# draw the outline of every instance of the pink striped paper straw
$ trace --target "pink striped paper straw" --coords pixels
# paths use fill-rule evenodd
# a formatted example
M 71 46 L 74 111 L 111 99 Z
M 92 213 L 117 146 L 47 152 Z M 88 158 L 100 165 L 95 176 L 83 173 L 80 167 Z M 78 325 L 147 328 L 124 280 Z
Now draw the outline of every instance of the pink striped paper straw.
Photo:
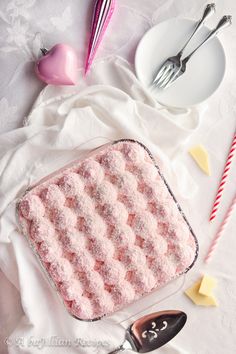
M 236 205 L 236 193 L 235 196 L 228 210 L 220 227 L 212 241 L 207 254 L 204 260 L 205 263 L 208 263 L 212 256 L 216 248 L 219 241 L 219 240 L 223 234 L 228 224 L 233 213 L 234 209 Z
M 233 158 L 235 153 L 236 147 L 236 132 L 235 130 L 234 136 L 226 162 L 223 173 L 221 179 L 218 189 L 213 205 L 209 221 L 212 221 L 216 216 L 219 206 L 223 193 L 224 189 L 231 166 Z

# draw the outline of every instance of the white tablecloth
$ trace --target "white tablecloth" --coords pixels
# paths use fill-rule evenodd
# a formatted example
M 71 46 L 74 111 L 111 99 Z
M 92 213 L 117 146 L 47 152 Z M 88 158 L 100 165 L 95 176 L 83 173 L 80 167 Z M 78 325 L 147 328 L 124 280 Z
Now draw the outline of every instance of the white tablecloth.
M 202 260 L 206 250 L 235 191 L 236 170 L 232 171 L 217 222 L 211 225 L 207 221 L 211 204 L 235 127 L 235 107 L 236 86 L 234 65 L 236 57 L 235 27 L 233 27 L 221 36 L 227 55 L 227 70 L 225 79 L 220 88 L 207 102 L 208 107 L 199 128 L 183 147 L 183 153 L 177 157 L 188 169 L 199 188 L 194 196 L 182 201 L 183 208 L 198 237 L 201 251 L 199 259 L 195 267 L 188 275 L 185 281 L 185 288 L 205 272 L 214 276 L 220 281 L 216 292 L 220 305 L 217 309 L 196 307 L 185 297 L 182 290 L 160 304 L 159 309 L 170 308 L 183 309 L 188 315 L 189 319 L 185 328 L 168 347 L 160 349 L 160 353 L 219 354 L 222 353 L 233 354 L 236 349 L 234 334 L 236 330 L 235 320 L 236 310 L 236 281 L 234 275 L 234 248 L 236 244 L 234 236 L 236 228 L 236 214 L 233 218 L 210 266 L 204 266 Z M 41 32 L 45 48 L 59 42 L 72 43 L 77 49 L 82 67 L 85 55 L 86 31 L 93 1 L 51 1 L 17 0 L 7 1 L 3 0 L 0 6 L 0 61 L 2 69 L 0 73 L 1 82 L 0 97 L 0 120 L 1 132 L 5 132 L 21 126 L 24 119 L 43 86 L 32 74 L 33 65 L 32 58 L 37 56 L 38 48 L 34 33 Z M 119 0 L 111 26 L 97 56 L 100 59 L 110 54 L 118 54 L 132 63 L 136 46 L 143 33 L 154 24 L 174 16 L 185 16 L 197 18 L 204 2 L 200 0 L 144 0 Z M 23 314 L 19 294 L 2 273 L 0 273 L 1 294 L 0 299 L 0 353 L 6 353 L 4 338 L 9 337 L 16 327 L 20 328 L 20 321 L 24 322 Z M 212 177 L 207 177 L 200 172 L 186 152 L 189 146 L 199 142 L 203 143 L 210 153 L 212 169 Z M 232 0 L 216 1 L 219 16 L 224 13 L 236 14 L 236 3 Z M 5 135 L 2 141 L 8 142 L 9 136 Z M 17 284 L 17 279 L 10 278 L 11 283 Z M 179 190 L 182 195 L 187 195 L 185 190 Z M 93 352 L 89 347 L 87 353 Z M 3 271 L 5 264 L 1 264 Z M 14 258 L 12 262 L 14 268 Z

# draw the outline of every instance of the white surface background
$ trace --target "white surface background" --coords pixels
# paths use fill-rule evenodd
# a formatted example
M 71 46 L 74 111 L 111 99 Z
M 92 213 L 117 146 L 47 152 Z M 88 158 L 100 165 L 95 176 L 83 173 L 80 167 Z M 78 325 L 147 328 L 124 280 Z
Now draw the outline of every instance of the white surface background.
M 236 350 L 236 307 L 235 250 L 236 212 L 212 261 L 209 266 L 204 266 L 202 260 L 206 250 L 235 191 L 236 168 L 233 168 L 217 221 L 211 225 L 207 222 L 209 212 L 236 124 L 235 116 L 236 80 L 235 68 L 236 56 L 236 38 L 235 25 L 221 35 L 227 57 L 227 71 L 226 76 L 220 88 L 207 102 L 208 107 L 199 128 L 184 147 L 182 155 L 178 157 L 186 165 L 199 188 L 194 197 L 182 201 L 183 208 L 199 240 L 201 252 L 197 264 L 187 277 L 185 286 L 191 285 L 202 273 L 206 272 L 216 277 L 219 283 L 216 294 L 220 304 L 219 308 L 196 308 L 181 292 L 161 304 L 160 308 L 170 308 L 183 309 L 188 314 L 189 320 L 184 330 L 176 338 L 170 352 L 164 349 L 159 353 L 220 354 L 233 354 Z M 0 6 L 0 125 L 2 133 L 21 126 L 24 119 L 43 86 L 34 76 L 32 59 L 38 52 L 37 44 L 33 40 L 36 32 L 41 32 L 44 44 L 48 47 L 59 42 L 72 43 L 77 49 L 82 67 L 85 55 L 86 31 L 89 25 L 92 1 L 50 1 L 20 0 L 8 1 L 2 0 Z M 133 63 L 135 49 L 139 40 L 148 28 L 165 19 L 176 16 L 198 18 L 205 1 L 197 0 L 117 0 L 118 5 L 110 28 L 98 54 L 97 58 L 116 53 Z M 17 292 L 1 272 L 0 274 L 0 328 L 1 340 L 12 332 L 22 315 L 21 302 Z M 202 174 L 186 153 L 188 147 L 196 143 L 203 143 L 209 151 L 212 168 L 212 176 L 208 177 Z M 217 2 L 217 16 L 231 13 L 236 19 L 236 4 L 234 0 L 219 1 Z M 1 341 L 0 352 L 6 354 L 6 349 Z M 217 20 L 212 18 L 210 24 Z

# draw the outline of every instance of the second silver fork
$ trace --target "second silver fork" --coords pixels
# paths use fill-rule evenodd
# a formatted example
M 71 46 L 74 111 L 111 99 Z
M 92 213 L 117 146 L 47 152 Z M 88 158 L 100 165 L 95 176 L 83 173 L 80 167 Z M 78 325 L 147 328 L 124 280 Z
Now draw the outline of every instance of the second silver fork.
M 173 75 L 168 81 L 164 80 L 166 81 L 158 87 L 163 89 L 167 88 L 171 85 L 179 78 L 185 73 L 186 69 L 187 62 L 188 62 L 198 49 L 204 45 L 218 34 L 219 31 L 231 25 L 232 23 L 232 16 L 228 15 L 224 15 L 220 20 L 216 27 L 212 30 L 202 43 L 201 43 L 187 56 L 182 60 L 181 61 L 181 67 L 177 69 L 175 69 L 175 75 Z
M 207 19 L 214 13 L 216 8 L 214 3 L 212 3 L 207 5 L 205 9 L 201 19 L 198 21 L 196 26 L 195 27 L 193 32 L 177 55 L 169 58 L 165 61 L 159 70 L 152 83 L 152 86 L 156 86 L 160 87 L 161 85 L 165 85 L 176 76 L 178 72 L 181 68 L 181 59 L 184 51 L 186 47 L 192 38 L 196 33 L 203 25 L 206 20 Z

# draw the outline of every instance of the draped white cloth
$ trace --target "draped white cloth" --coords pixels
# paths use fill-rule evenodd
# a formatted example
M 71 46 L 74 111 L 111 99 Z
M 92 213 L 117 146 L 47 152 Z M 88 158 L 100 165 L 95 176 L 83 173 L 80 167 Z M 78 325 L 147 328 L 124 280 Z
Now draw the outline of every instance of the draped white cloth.
M 82 80 L 82 71 L 79 85 L 75 88 L 46 87 L 36 101 L 25 123 L 25 127 L 2 136 L 0 140 L 1 156 L 0 164 L 1 174 L 1 235 L 0 266 L 20 292 L 22 306 L 24 314 L 11 337 L 8 344 L 10 353 L 33 353 L 37 351 L 30 338 L 50 338 L 54 335 L 60 338 L 81 338 L 85 340 L 104 341 L 112 347 L 122 341 L 123 329 L 117 324 L 149 305 L 148 300 L 144 300 L 142 305 L 113 316 L 109 319 L 92 324 L 77 321 L 68 315 L 41 270 L 25 239 L 18 230 L 15 212 L 16 199 L 30 184 L 71 160 L 79 157 L 84 150 L 89 150 L 105 142 L 121 138 L 132 138 L 141 141 L 151 149 L 167 177 L 174 183 L 174 175 L 180 185 L 185 180 L 184 186 L 190 192 L 194 190 L 195 185 L 183 167 L 180 174 L 176 175 L 170 169 L 170 159 L 174 158 L 182 145 L 199 124 L 199 109 L 191 109 L 179 115 L 172 114 L 160 107 L 140 84 L 126 61 L 117 57 L 109 57 L 97 62 L 86 80 Z M 107 349 L 96 347 L 76 348 L 74 341 L 67 350 L 71 352 L 88 353 L 92 350 L 105 353 Z M 23 336 L 25 344 L 16 348 L 10 344 Z M 48 348 L 46 344 L 41 350 L 54 353 L 55 347 Z M 170 295 L 168 287 L 162 291 L 164 297 Z M 151 299 L 155 303 L 161 295 L 157 294 Z M 64 348 L 56 348 L 57 352 L 63 352 Z M 179 286 L 172 283 L 173 290 Z

